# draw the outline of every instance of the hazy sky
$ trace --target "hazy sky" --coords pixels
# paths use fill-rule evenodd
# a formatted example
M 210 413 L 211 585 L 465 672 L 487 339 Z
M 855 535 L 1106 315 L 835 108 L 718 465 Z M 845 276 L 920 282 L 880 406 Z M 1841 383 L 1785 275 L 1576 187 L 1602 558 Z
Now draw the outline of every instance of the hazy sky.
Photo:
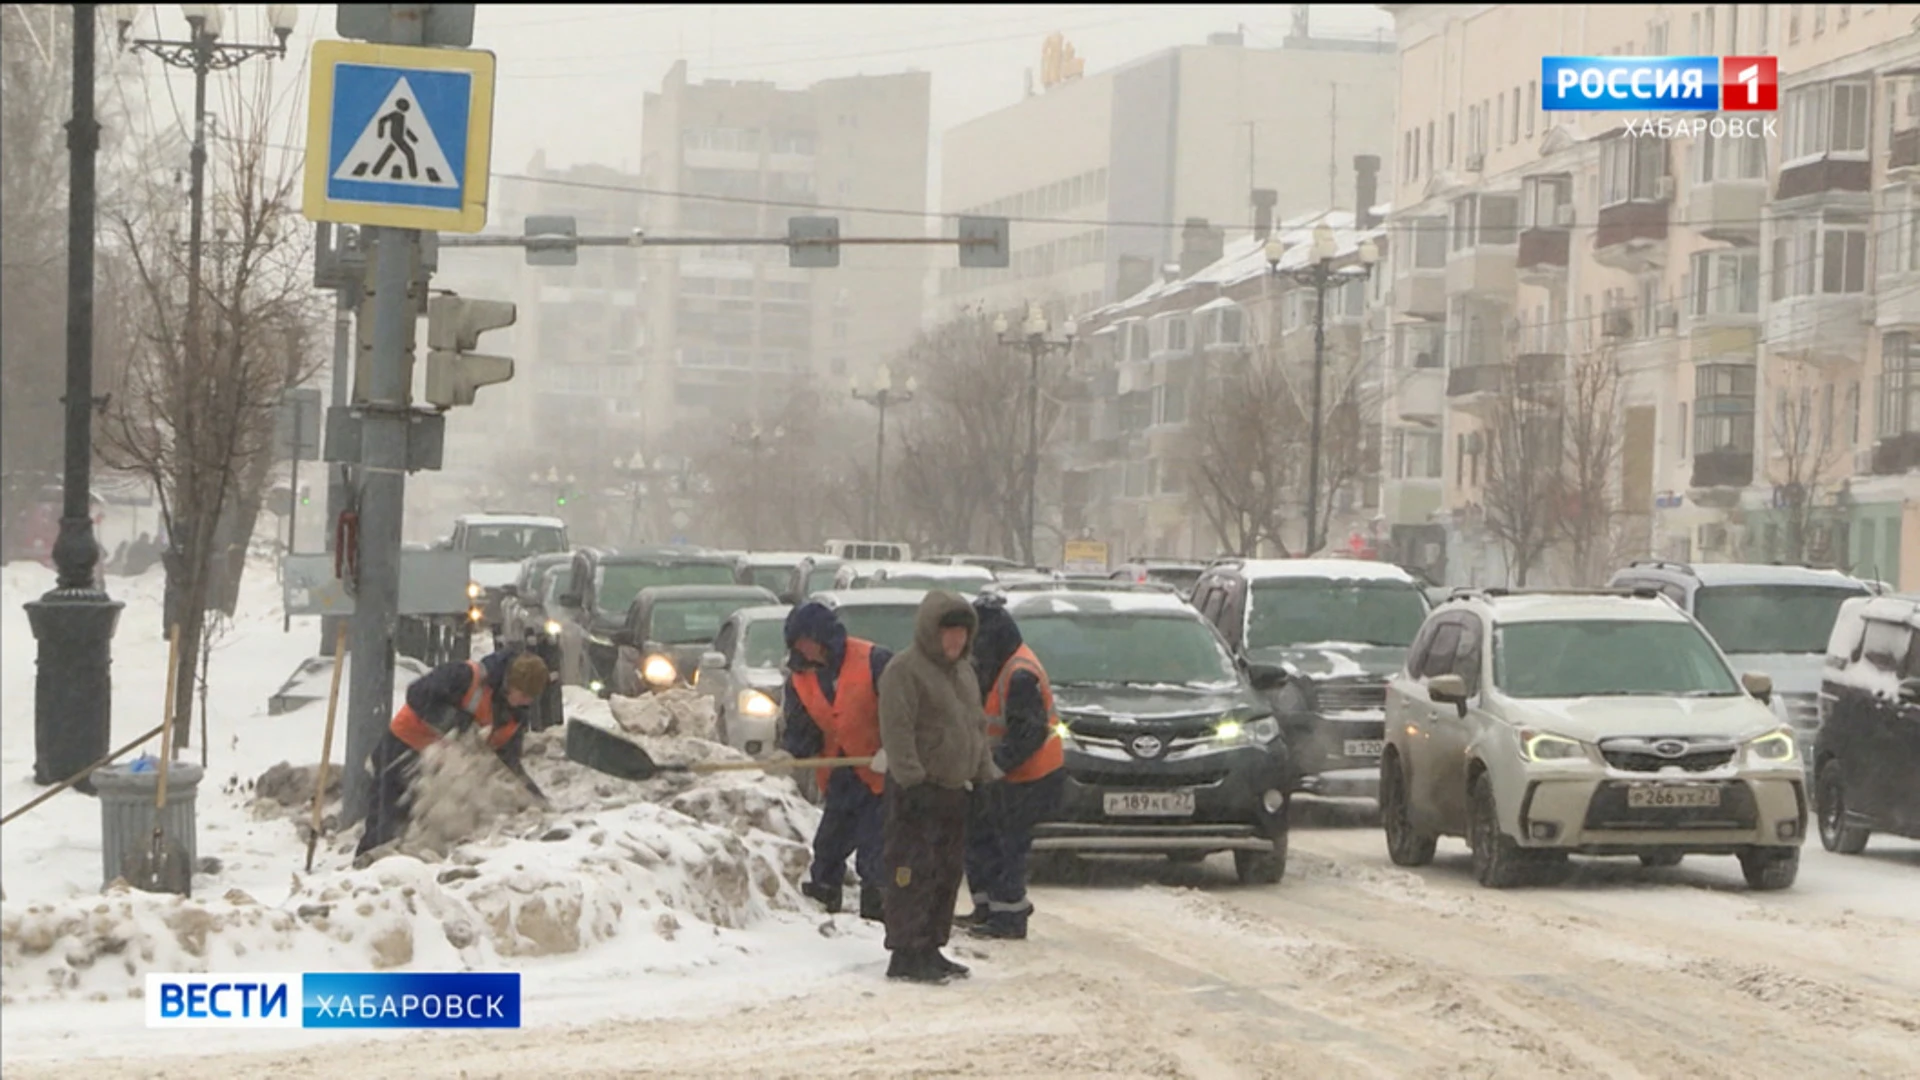
M 1050 32 L 1062 31 L 1092 74 L 1174 44 L 1203 42 L 1208 34 L 1244 26 L 1252 46 L 1277 46 L 1288 31 L 1290 9 L 1285 5 L 737 5 L 487 5 L 479 7 L 473 46 L 497 53 L 499 76 L 492 165 L 496 172 L 523 173 L 535 152 L 544 149 L 551 166 L 590 162 L 631 170 L 638 168 L 643 95 L 658 88 L 674 60 L 685 57 L 693 81 L 709 78 L 768 80 L 793 88 L 827 77 L 923 70 L 932 73 L 932 123 L 936 156 L 940 131 L 1021 99 L 1024 70 L 1038 66 L 1042 42 Z M 277 63 L 272 76 L 289 110 L 304 109 L 305 53 L 314 36 L 334 37 L 335 8 L 306 6 L 292 44 L 300 57 Z M 154 125 L 183 124 L 191 110 L 191 78 L 143 57 Z M 1348 35 L 1387 32 L 1392 20 L 1373 6 L 1313 5 L 1315 32 Z M 149 37 L 158 25 L 169 38 L 185 33 L 177 5 L 143 7 L 136 33 Z M 240 5 L 226 16 L 229 39 L 261 40 L 260 5 Z

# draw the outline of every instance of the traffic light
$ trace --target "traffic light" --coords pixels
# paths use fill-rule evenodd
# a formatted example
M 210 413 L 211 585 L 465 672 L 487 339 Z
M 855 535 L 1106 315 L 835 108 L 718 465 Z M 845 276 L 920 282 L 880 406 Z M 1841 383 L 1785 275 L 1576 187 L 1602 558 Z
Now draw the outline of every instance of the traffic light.
M 513 325 L 517 318 L 517 308 L 512 302 L 443 296 L 430 299 L 428 314 L 428 358 L 426 400 L 439 408 L 473 404 L 478 387 L 509 381 L 515 373 L 511 357 L 473 353 L 480 335 L 488 331 Z
M 567 502 L 567 494 L 563 491 L 556 495 L 556 506 L 565 506 Z

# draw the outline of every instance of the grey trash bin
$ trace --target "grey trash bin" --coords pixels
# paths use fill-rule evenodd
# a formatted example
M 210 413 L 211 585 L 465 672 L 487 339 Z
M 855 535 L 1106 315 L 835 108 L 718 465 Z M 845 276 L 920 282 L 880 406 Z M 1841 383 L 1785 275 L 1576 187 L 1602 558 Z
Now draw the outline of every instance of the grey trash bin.
M 158 768 L 135 772 L 130 764 L 116 764 L 97 769 L 92 775 L 102 812 L 103 840 L 102 859 L 104 887 L 123 875 L 122 869 L 151 849 L 159 775 Z M 187 871 L 179 880 L 188 881 L 197 862 L 196 793 L 204 772 L 199 765 L 176 760 L 169 766 L 167 800 L 164 815 L 164 836 L 168 851 L 185 853 Z

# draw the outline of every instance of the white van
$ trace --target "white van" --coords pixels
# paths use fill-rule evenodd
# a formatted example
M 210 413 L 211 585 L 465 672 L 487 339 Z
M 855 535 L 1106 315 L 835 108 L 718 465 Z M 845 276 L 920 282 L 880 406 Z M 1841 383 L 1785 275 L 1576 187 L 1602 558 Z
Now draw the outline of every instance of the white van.
M 912 550 L 909 544 L 885 541 L 830 539 L 824 545 L 824 553 L 843 559 L 853 561 L 892 562 L 912 562 Z

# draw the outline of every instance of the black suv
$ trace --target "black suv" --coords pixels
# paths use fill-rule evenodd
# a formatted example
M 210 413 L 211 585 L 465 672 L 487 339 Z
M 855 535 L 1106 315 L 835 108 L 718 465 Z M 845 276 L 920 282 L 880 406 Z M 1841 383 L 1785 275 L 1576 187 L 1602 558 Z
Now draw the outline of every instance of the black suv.
M 668 585 L 734 585 L 733 560 L 719 555 L 668 548 L 625 553 L 586 548 L 575 552 L 568 584 L 557 600 L 565 614 L 548 613 L 560 623 L 561 674 L 564 681 L 588 687 L 603 696 L 609 693 L 619 649 L 612 636 L 624 626 L 633 600 L 643 588 Z
M 1048 588 L 1006 589 L 1008 612 L 1046 669 L 1054 691 L 1068 777 L 1062 802 L 1050 821 L 1035 828 L 1035 850 L 1164 855 L 1194 862 L 1215 851 L 1231 850 L 1242 883 L 1276 883 L 1284 873 L 1287 851 L 1287 753 L 1277 723 L 1215 630 L 1176 596 L 1160 590 L 1105 589 L 1060 581 Z
M 1299 790 L 1316 796 L 1378 798 L 1387 680 L 1404 666 L 1407 651 L 1431 608 L 1428 597 L 1414 577 L 1390 563 L 1347 559 L 1221 560 L 1214 562 L 1195 586 L 1191 603 L 1219 629 L 1237 658 L 1250 670 L 1279 668 L 1286 678 L 1265 677 L 1269 702 L 1283 730 Z
M 1818 827 L 1823 846 L 1837 853 L 1858 854 L 1876 831 L 1920 840 L 1920 709 L 1920 597 L 1888 596 L 1844 601 L 1830 637 L 1819 700 L 1820 718 L 1813 759 Z

